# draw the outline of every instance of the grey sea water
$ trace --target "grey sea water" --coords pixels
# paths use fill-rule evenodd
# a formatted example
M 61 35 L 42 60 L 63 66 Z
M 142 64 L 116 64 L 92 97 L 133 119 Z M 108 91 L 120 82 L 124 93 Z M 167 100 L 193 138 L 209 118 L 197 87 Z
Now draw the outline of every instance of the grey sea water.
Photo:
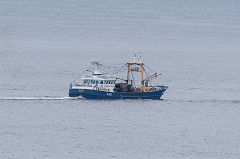
M 0 0 L 0 158 L 9 159 L 23 158 L 27 159 L 38 158 L 78 158 L 82 159 L 105 158 L 195 158 L 223 159 L 230 158 L 240 158 L 240 63 L 240 2 L 236 0 L 184 0 L 180 1 L 174 0 L 125 0 L 121 1 L 105 0 L 54 0 L 50 1 L 44 0 Z M 78 100 L 67 98 L 69 83 L 80 78 L 80 73 L 95 59 L 105 63 L 114 64 L 124 63 L 132 58 L 132 54 L 141 51 L 143 61 L 150 66 L 154 71 L 161 72 L 160 83 L 169 86 L 161 101 L 145 100 L 128 100 L 104 101 Z

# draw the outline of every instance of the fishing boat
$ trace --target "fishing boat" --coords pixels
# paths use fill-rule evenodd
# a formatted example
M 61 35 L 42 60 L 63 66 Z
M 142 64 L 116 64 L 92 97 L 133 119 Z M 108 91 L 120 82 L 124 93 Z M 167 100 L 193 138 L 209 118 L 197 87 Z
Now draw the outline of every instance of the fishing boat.
M 96 66 L 95 70 L 85 70 L 91 74 L 81 78 L 81 83 L 77 83 L 75 82 L 70 84 L 69 93 L 69 97 L 79 97 L 87 99 L 161 99 L 161 97 L 168 87 L 163 85 L 154 85 L 156 86 L 151 85 L 151 80 L 157 77 L 162 74 L 155 73 L 149 76 L 147 74 L 145 68 L 145 64 L 138 58 L 134 55 L 134 60 L 126 63 L 127 69 L 127 74 L 126 79 L 122 78 L 116 77 L 100 70 L 100 63 L 96 61 L 92 62 Z M 133 73 L 140 73 L 140 84 L 137 85 Z

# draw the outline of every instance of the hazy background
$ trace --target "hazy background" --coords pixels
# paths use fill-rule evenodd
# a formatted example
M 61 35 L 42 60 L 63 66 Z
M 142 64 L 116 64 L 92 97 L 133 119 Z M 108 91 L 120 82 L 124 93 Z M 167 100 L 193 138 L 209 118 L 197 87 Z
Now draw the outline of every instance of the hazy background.
M 121 1 L 105 0 L 50 0 L 0 0 L 0 151 L 1 158 L 130 158 L 240 158 L 239 132 L 240 92 L 240 54 L 240 2 L 236 0 L 184 0 L 180 1 L 176 0 L 125 0 Z M 155 71 L 163 74 L 160 78 L 160 83 L 170 87 L 163 96 L 164 101 L 93 101 L 73 100 L 67 99 L 69 83 L 75 79 L 79 79 L 81 74 L 93 59 L 113 65 L 127 62 L 137 51 L 141 51 L 143 61 Z

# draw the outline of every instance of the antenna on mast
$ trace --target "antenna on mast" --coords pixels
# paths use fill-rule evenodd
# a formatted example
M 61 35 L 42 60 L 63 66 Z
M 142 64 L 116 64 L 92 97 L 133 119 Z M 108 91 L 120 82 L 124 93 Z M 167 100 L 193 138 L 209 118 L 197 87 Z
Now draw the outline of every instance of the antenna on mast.
M 138 53 L 138 61 L 141 61 L 141 56 L 142 58 L 140 51 Z
M 141 56 L 142 58 L 140 51 L 138 53 L 134 53 L 133 60 L 133 62 L 141 62 Z
M 95 71 L 95 73 L 99 73 L 100 69 L 100 66 L 104 66 L 101 64 L 99 63 L 101 62 L 94 60 L 90 63 L 95 66 L 96 66 Z

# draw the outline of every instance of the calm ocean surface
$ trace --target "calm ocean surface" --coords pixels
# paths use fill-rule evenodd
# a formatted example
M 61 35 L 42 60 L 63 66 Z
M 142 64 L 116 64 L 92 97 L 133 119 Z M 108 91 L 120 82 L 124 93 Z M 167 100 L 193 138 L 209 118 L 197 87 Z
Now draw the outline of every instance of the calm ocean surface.
M 213 159 L 240 158 L 240 27 L 240 0 L 181 0 L 125 0 L 121 1 L 105 0 L 13 0 L 0 0 L 0 158 L 7 159 L 23 158 L 28 159 L 36 158 L 59 159 L 129 158 L 156 159 L 163 158 L 170 159 L 183 158 L 200 159 L 204 158 Z M 151 67 L 155 72 L 161 72 L 160 83 L 170 86 L 160 101 L 152 100 L 126 100 L 106 101 L 68 99 L 68 88 L 71 81 L 79 79 L 81 74 L 90 64 L 93 59 L 110 65 L 126 63 L 137 51 L 141 51 L 143 61 Z

